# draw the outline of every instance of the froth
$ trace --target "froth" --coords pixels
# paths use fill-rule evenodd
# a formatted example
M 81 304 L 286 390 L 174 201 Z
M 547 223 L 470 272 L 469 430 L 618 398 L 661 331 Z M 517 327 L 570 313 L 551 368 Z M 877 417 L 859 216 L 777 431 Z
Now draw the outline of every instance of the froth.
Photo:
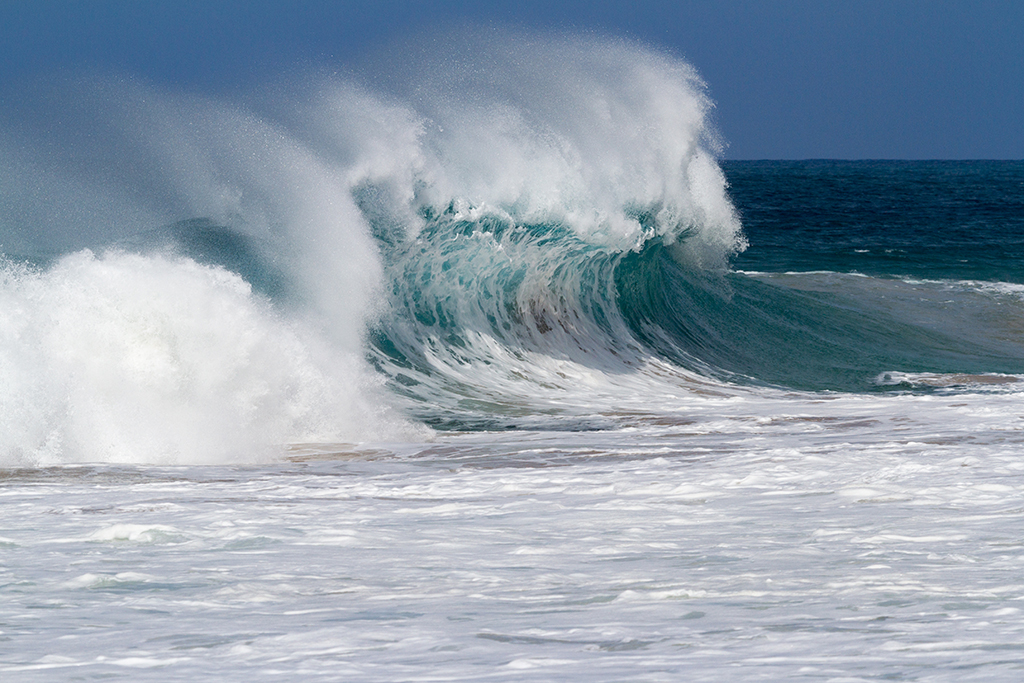
M 4 266 L 0 306 L 0 465 L 32 465 L 76 461 L 172 463 L 189 462 L 251 461 L 269 457 L 285 443 L 305 439 L 376 439 L 396 425 L 367 399 L 375 391 L 363 373 L 360 359 L 333 351 L 329 359 L 318 353 L 316 341 L 295 324 L 283 320 L 235 274 L 184 259 L 114 253 L 99 257 L 85 251 L 65 257 L 45 273 L 10 265 Z

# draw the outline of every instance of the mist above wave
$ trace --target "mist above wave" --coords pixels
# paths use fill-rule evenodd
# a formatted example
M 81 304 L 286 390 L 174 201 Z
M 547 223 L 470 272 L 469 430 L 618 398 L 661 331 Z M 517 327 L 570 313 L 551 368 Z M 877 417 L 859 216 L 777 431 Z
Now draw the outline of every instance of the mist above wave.
M 704 267 L 724 266 L 724 259 L 743 246 L 739 222 L 725 192 L 726 182 L 714 159 L 722 145 L 708 118 L 713 106 L 702 80 L 689 64 L 629 42 L 594 38 L 586 39 L 484 31 L 418 46 L 413 59 L 381 66 L 387 90 L 413 110 L 420 128 L 417 139 L 418 202 L 442 208 L 454 199 L 464 202 L 459 208 L 500 211 L 523 223 L 562 223 L 593 244 L 619 249 L 636 248 L 655 235 L 670 243 L 685 236 L 690 254 Z

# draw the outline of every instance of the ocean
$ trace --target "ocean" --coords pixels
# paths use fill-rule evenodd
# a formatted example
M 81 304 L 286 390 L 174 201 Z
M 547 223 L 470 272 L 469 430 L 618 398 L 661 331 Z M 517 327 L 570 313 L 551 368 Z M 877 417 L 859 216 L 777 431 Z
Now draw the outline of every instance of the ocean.
M 182 680 L 522 681 L 1017 680 L 1024 665 L 1024 161 L 726 161 L 707 88 L 689 64 L 636 44 L 602 38 L 524 35 L 411 52 L 353 75 L 313 74 L 222 97 L 197 96 L 124 79 L 48 84 L 0 113 L 0 668 L 3 681 Z

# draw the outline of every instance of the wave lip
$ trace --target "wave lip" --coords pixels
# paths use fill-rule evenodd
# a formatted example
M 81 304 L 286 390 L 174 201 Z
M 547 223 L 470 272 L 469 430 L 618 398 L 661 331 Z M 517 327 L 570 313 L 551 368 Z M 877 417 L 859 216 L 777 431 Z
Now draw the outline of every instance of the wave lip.
M 723 267 L 728 256 L 743 246 L 739 221 L 727 196 L 725 179 L 715 160 L 722 144 L 708 117 L 713 106 L 704 83 L 690 64 L 632 43 L 618 40 L 483 30 L 449 40 L 433 39 L 413 47 L 409 63 L 381 65 L 386 87 L 410 108 L 419 126 L 413 139 L 400 128 L 390 138 L 412 142 L 416 152 L 402 155 L 418 164 L 412 178 L 415 188 L 403 187 L 399 194 L 439 213 L 447 208 L 504 214 L 519 224 L 564 224 L 590 244 L 621 250 L 640 248 L 649 238 L 658 237 L 667 243 L 686 241 L 688 256 L 706 267 Z M 409 183 L 393 173 L 388 180 Z M 379 160 L 366 168 L 387 166 Z

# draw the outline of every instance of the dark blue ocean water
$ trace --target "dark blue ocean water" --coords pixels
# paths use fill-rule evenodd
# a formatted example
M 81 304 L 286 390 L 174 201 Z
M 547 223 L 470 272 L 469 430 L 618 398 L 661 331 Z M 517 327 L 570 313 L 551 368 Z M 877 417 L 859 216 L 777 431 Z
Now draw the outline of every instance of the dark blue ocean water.
M 907 276 L 1024 282 L 1024 161 L 850 161 L 816 160 L 810 161 L 729 161 L 722 163 L 730 184 L 729 192 L 740 213 L 750 247 L 732 260 L 735 268 L 744 270 L 779 271 L 827 270 L 881 276 Z

